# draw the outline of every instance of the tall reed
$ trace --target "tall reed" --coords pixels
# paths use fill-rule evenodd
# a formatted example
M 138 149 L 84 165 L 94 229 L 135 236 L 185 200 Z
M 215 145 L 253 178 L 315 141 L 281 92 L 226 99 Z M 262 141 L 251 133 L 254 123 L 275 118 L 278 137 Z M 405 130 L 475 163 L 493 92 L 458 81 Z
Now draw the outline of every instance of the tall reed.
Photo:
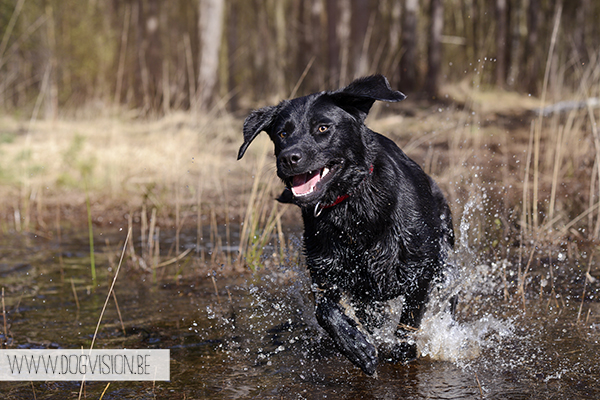
M 92 281 L 92 285 L 95 290 L 97 285 L 97 281 L 95 263 L 94 241 L 93 234 L 93 228 L 91 208 L 89 192 L 88 185 L 86 176 L 85 178 L 84 176 L 85 188 L 86 208 L 87 212 L 88 234 L 89 240 L 90 258 L 90 262 Z
M 284 251 L 280 248 L 285 241 L 280 219 L 287 210 L 286 206 L 281 207 L 278 203 L 274 202 L 272 193 L 274 180 L 273 176 L 265 176 L 264 169 L 266 163 L 267 153 L 265 146 L 260 151 L 254 173 L 252 188 L 248 200 L 243 222 L 240 228 L 240 236 L 238 266 L 247 265 L 254 273 L 262 263 L 262 258 L 266 247 L 276 233 L 279 244 L 279 252 L 282 259 Z

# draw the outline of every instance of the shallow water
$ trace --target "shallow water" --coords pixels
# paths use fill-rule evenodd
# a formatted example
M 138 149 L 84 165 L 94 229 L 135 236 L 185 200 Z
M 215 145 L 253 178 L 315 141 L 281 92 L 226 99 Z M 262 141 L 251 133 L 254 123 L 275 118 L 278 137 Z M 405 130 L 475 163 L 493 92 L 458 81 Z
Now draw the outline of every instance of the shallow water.
M 555 399 L 600 398 L 600 368 L 597 361 L 600 350 L 599 283 L 587 282 L 585 300 L 581 303 L 585 275 L 577 261 L 564 257 L 548 266 L 541 264 L 531 272 L 524 299 L 518 296 L 514 277 L 504 280 L 506 270 L 514 272 L 516 259 L 486 263 L 474 256 L 474 249 L 459 248 L 455 262 L 460 265 L 461 276 L 455 281 L 461 300 L 455 322 L 432 307 L 416 337 L 423 357 L 407 365 L 382 363 L 377 378 L 367 377 L 339 354 L 315 321 L 308 278 L 302 266 L 275 267 L 252 274 L 226 277 L 217 269 L 211 278 L 194 271 L 194 255 L 180 262 L 183 272 L 174 268 L 160 279 L 124 265 L 117 280 L 115 291 L 124 324 L 124 332 L 112 298 L 96 339 L 95 348 L 158 348 L 171 350 L 171 382 L 138 382 L 86 383 L 82 398 L 98 399 L 106 388 L 103 399 L 305 398 L 420 399 L 452 399 L 475 398 L 498 399 Z M 32 235 L 8 235 L 1 239 L 0 278 L 4 290 L 9 328 L 9 348 L 88 348 L 115 269 L 109 272 L 109 257 L 119 253 L 118 249 L 98 246 L 97 262 L 100 286 L 90 291 L 89 257 L 85 235 L 64 236 L 61 243 Z M 80 382 L 0 382 L 3 398 L 20 399 L 79 398 Z M 550 267 L 554 269 L 555 289 L 541 285 Z M 121 232 L 112 232 L 109 242 L 116 244 L 126 236 Z M 78 309 L 72 287 L 77 291 Z

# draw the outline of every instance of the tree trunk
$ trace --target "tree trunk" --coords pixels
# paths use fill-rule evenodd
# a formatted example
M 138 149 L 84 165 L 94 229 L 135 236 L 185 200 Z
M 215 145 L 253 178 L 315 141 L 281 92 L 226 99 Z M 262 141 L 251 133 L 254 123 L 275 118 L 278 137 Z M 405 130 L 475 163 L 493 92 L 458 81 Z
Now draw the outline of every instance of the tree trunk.
M 237 95 L 238 87 L 236 66 L 237 64 L 236 56 L 238 49 L 238 17 L 237 2 L 233 0 L 229 2 L 229 11 L 227 29 L 228 33 L 227 36 L 228 70 L 228 89 L 230 93 L 229 108 L 230 111 L 236 111 L 238 108 L 238 93 Z
M 389 73 L 392 87 L 396 87 L 398 83 L 398 78 L 397 74 L 390 74 L 390 70 L 397 64 L 400 50 L 401 26 L 402 4 L 398 1 L 393 1 L 391 6 L 390 19 L 390 26 L 388 34 L 389 39 L 389 50 L 384 58 L 384 70 L 388 75 Z
M 339 80 L 340 50 L 339 40 L 337 31 L 339 10 L 337 0 L 326 0 L 327 26 L 328 62 L 328 80 L 330 85 L 337 85 Z
M 325 68 L 317 68 L 316 66 L 323 57 L 324 46 L 322 46 L 324 38 L 321 18 L 324 11 L 324 6 L 322 0 L 301 0 L 299 16 L 299 44 L 297 56 L 298 56 L 296 75 L 298 81 L 306 71 L 306 75 L 297 93 L 309 93 L 316 92 L 322 89 L 325 84 Z M 306 69 L 310 67 L 310 71 Z M 297 84 L 297 81 L 292 83 Z
M 417 46 L 417 28 L 418 0 L 405 0 L 405 9 L 403 15 L 402 40 L 402 48 L 403 54 L 400 63 L 400 83 L 403 90 L 409 92 L 414 91 L 417 86 L 417 68 L 416 64 Z
M 352 75 L 356 78 L 367 74 L 369 66 L 368 52 L 367 33 L 369 29 L 370 11 L 370 0 L 356 0 L 352 2 L 351 31 L 350 35 L 352 46 L 351 44 L 352 56 Z
M 162 86 L 163 78 L 162 66 L 163 62 L 162 44 L 160 34 L 161 33 L 159 21 L 160 9 L 160 0 L 147 0 L 146 24 L 145 28 L 147 44 L 146 61 L 148 67 L 149 77 L 149 82 L 150 104 L 151 108 L 155 110 L 159 108 L 163 94 Z
M 509 16 L 511 16 L 510 25 L 511 38 L 510 55 L 506 65 L 510 65 L 507 78 L 507 85 L 514 89 L 519 84 L 518 80 L 521 73 L 524 47 L 524 40 L 525 36 L 522 32 L 526 32 L 526 8 L 523 3 L 517 4 L 509 4 Z
M 213 103 L 217 86 L 219 70 L 219 58 L 223 25 L 224 0 L 199 0 L 199 32 L 201 48 L 200 53 L 198 84 L 199 107 L 203 110 L 208 110 Z
M 506 56 L 507 20 L 507 0 L 496 0 L 496 78 L 496 84 L 499 89 L 503 88 L 506 80 Z
M 428 54 L 428 71 L 425 86 L 426 91 L 431 98 L 437 98 L 439 91 L 442 54 L 441 39 L 444 23 L 444 19 L 443 0 L 431 0 L 430 7 L 430 28 Z
M 573 37 L 573 57 L 581 63 L 586 63 L 589 57 L 587 53 L 586 38 L 587 34 L 585 21 L 587 16 L 590 14 L 591 8 L 590 0 L 578 0 L 575 15 L 575 23 Z
M 162 64 L 161 43 L 159 33 L 159 23 L 158 16 L 160 6 L 158 0 L 138 0 L 138 36 L 139 50 L 138 54 L 143 98 L 143 103 L 144 113 L 156 108 L 160 101 L 162 76 Z
M 135 89 L 136 93 L 134 97 L 137 101 L 141 96 L 143 100 L 142 104 L 144 113 L 156 108 L 160 103 L 162 95 L 162 47 L 160 38 L 159 21 L 158 17 L 160 10 L 160 5 L 158 0 L 138 0 L 134 5 L 134 14 L 137 18 L 136 23 L 138 58 L 138 68 L 139 72 L 136 76 Z
M 528 33 L 526 50 L 524 54 L 525 59 L 524 62 L 526 66 L 526 72 L 525 85 L 530 94 L 537 94 L 538 90 L 537 85 L 538 77 L 540 66 L 540 61 L 539 52 L 536 51 L 539 45 L 539 30 L 543 11 L 541 8 L 540 0 L 530 0 L 528 11 L 527 20 Z
M 285 8 L 286 2 L 282 0 L 276 0 L 274 7 L 275 14 L 274 19 L 276 34 L 275 40 L 276 48 L 276 53 L 273 58 L 274 74 L 275 85 L 278 97 L 285 97 L 290 93 L 286 89 L 285 74 L 287 63 L 286 57 L 280 56 L 287 53 L 287 43 L 291 35 L 288 35 L 289 27 L 286 26 L 286 12 Z
M 350 54 L 350 42 L 351 20 L 351 0 L 339 0 L 340 17 L 338 22 L 337 33 L 340 48 L 339 75 L 339 81 L 337 82 L 337 86 L 342 86 L 348 83 L 349 76 Z
M 54 12 L 51 5 L 47 5 L 45 11 L 48 19 L 47 26 L 47 37 L 48 43 L 47 47 L 48 51 L 47 68 L 47 76 L 45 88 L 45 119 L 52 120 L 56 120 L 58 113 L 58 85 L 57 81 L 58 71 L 58 62 L 56 52 L 57 51 L 55 21 Z

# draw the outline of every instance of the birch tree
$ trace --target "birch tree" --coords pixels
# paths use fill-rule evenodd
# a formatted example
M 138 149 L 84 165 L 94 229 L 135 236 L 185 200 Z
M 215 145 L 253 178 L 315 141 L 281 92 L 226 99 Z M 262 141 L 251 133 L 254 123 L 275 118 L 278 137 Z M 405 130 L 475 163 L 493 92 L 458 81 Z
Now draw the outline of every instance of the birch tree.
M 205 110 L 211 106 L 214 100 L 218 80 L 219 68 L 219 57 L 223 27 L 224 0 L 199 0 L 199 26 L 200 44 L 201 48 L 200 53 L 198 81 L 198 105 L 200 109 Z

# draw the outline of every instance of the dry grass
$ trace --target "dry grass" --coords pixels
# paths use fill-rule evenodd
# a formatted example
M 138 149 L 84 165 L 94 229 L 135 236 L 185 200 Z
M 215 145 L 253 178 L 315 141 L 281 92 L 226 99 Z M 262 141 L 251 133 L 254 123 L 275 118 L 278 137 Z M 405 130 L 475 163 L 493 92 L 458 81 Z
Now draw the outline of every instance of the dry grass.
M 229 206 L 222 203 L 224 181 L 232 188 L 241 188 L 241 176 L 245 165 L 234 163 L 240 122 L 227 117 L 197 122 L 185 114 L 175 114 L 158 121 L 142 122 L 120 120 L 116 118 L 79 121 L 38 122 L 30 125 L 6 118 L 1 121 L 4 142 L 1 146 L 2 202 L 6 215 L 16 212 L 21 215 L 21 229 L 30 229 L 29 224 L 35 225 L 33 214 L 60 204 L 79 206 L 84 202 L 84 178 L 88 177 L 90 194 L 97 212 L 99 207 L 118 208 L 125 210 L 138 209 L 146 202 L 149 209 L 157 207 L 161 216 L 166 217 L 174 213 L 171 207 L 177 204 L 184 207 L 194 204 L 198 193 L 202 189 L 206 202 L 214 202 L 218 212 Z M 4 229 L 18 228 L 8 215 Z M 39 220 L 39 225 L 47 225 L 51 222 Z M 234 190 L 233 199 L 240 193 Z M 48 215 L 42 212 L 42 218 Z

